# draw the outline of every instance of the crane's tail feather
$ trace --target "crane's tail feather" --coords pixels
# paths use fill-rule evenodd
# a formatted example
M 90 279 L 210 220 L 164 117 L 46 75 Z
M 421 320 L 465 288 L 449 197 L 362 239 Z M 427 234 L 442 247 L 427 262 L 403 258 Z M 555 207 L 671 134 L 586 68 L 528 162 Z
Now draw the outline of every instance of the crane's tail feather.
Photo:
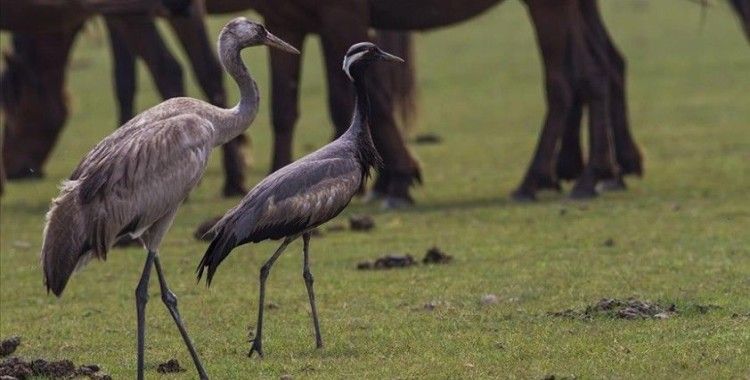
M 62 184 L 60 196 L 54 199 L 47 215 L 43 236 L 43 244 L 40 258 L 47 290 L 52 292 L 59 297 L 62 293 L 71 275 L 77 270 L 83 267 L 91 258 L 93 254 L 87 241 L 85 230 L 85 220 L 73 191 L 76 181 L 69 181 Z
M 217 229 L 215 232 L 215 237 L 210 244 L 197 268 L 197 277 L 199 282 L 203 275 L 204 270 L 208 268 L 206 283 L 209 286 L 218 267 L 225 258 L 226 258 L 236 245 L 238 239 L 232 234 L 226 234 L 223 229 Z

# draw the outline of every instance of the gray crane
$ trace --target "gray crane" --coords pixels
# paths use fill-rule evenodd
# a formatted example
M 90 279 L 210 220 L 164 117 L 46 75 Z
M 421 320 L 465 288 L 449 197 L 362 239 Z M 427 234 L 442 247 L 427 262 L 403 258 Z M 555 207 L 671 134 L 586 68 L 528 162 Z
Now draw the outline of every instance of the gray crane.
M 371 138 L 369 122 L 370 105 L 364 76 L 367 69 L 372 63 L 379 60 L 403 62 L 401 58 L 384 52 L 372 43 L 364 42 L 352 46 L 345 55 L 343 69 L 354 83 L 356 98 L 354 113 L 348 130 L 337 139 L 314 152 L 272 173 L 252 189 L 237 206 L 227 212 L 210 232 L 215 235 L 197 269 L 199 281 L 207 267 L 207 284 L 211 283 L 217 268 L 235 247 L 251 242 L 255 243 L 269 239 L 283 239 L 281 245 L 260 269 L 260 290 L 257 329 L 249 355 L 255 352 L 262 356 L 262 328 L 266 280 L 273 264 L 291 242 L 302 235 L 303 241 L 303 276 L 307 290 L 312 314 L 317 349 L 323 346 L 313 290 L 313 278 L 309 266 L 309 245 L 311 230 L 337 216 L 348 204 L 370 174 L 370 168 L 380 168 L 382 162 Z
M 177 308 L 177 299 L 167 286 L 157 252 L 162 239 L 172 223 L 179 206 L 203 175 L 212 149 L 225 143 L 247 129 L 257 113 L 259 98 L 257 87 L 240 57 L 240 50 L 250 46 L 267 45 L 292 53 L 299 53 L 295 48 L 270 33 L 261 25 L 243 18 L 236 18 L 227 24 L 220 33 L 218 43 L 220 61 L 239 86 L 241 99 L 233 109 L 219 108 L 199 100 L 188 98 L 173 98 L 141 113 L 99 143 L 86 155 L 68 180 L 62 183 L 60 195 L 52 201 L 45 226 L 41 260 L 47 289 L 60 297 L 70 276 L 93 258 L 106 259 L 107 252 L 119 237 L 128 236 L 139 239 L 148 252 L 142 275 L 135 291 L 137 314 L 137 364 L 138 378 L 143 379 L 143 360 L 145 325 L 145 308 L 148 297 L 148 286 L 152 265 L 156 268 L 163 301 L 173 318 L 190 353 L 201 378 L 208 378 L 186 331 Z

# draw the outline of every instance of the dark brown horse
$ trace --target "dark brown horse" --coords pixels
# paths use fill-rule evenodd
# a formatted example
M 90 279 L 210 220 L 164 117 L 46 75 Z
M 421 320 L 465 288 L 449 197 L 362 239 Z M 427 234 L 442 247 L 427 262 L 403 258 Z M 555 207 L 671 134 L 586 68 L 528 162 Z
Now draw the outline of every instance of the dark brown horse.
M 2 155 L 9 179 L 41 176 L 41 170 L 67 117 L 67 107 L 63 95 L 67 57 L 80 27 L 93 12 L 70 12 L 67 18 L 59 17 L 58 24 L 40 25 L 35 29 L 26 24 L 22 31 L 14 33 L 14 53 L 3 76 L 5 80 L 3 105 L 7 116 L 4 139 L 6 148 Z M 161 8 L 149 13 L 134 7 L 132 12 L 109 12 L 104 15 L 113 43 L 120 44 L 114 47 L 116 78 L 131 77 L 132 86 L 118 86 L 118 99 L 122 105 L 126 98 L 122 93 L 134 93 L 134 54 L 143 58 L 152 73 L 159 91 L 164 98 L 184 95 L 182 70 L 178 62 L 168 50 L 157 30 L 153 19 L 156 13 L 168 17 L 186 49 L 200 83 L 212 103 L 223 107 L 226 99 L 222 83 L 222 72 L 207 36 L 203 19 L 202 3 L 179 0 L 163 0 L 164 5 L 173 13 L 165 12 Z M 244 195 L 244 158 L 241 152 L 242 139 L 238 138 L 225 145 L 223 150 L 226 179 L 223 191 L 225 195 Z M 120 124 L 132 117 L 132 94 L 129 102 L 120 107 Z M 13 12 L 19 17 L 31 8 L 14 6 Z M 115 5 L 131 0 L 116 0 L 106 6 L 111 10 Z M 31 112 L 41 106 L 52 111 L 47 113 Z M 133 4 L 143 8 L 142 0 L 132 0 Z M 2 2 L 3 10 L 11 8 L 10 3 Z M 128 49 L 128 55 L 117 56 L 123 49 Z M 3 23 L 4 28 L 16 26 Z M 63 10 L 56 2 L 50 2 Z M 86 0 L 92 4 L 96 0 Z
M 596 196 L 596 184 L 604 180 L 620 188 L 624 187 L 623 174 L 643 174 L 642 156 L 630 132 L 625 92 L 625 60 L 612 41 L 603 23 L 596 0 L 525 0 L 535 30 L 543 61 L 547 99 L 547 113 L 536 150 L 526 175 L 512 197 L 518 200 L 533 200 L 537 191 L 544 188 L 560 189 L 559 179 L 577 179 L 571 194 L 573 198 L 588 198 Z M 272 2 L 263 0 L 232 0 L 206 4 L 236 11 L 246 4 L 262 14 L 267 24 L 289 41 L 300 47 L 306 34 L 320 33 L 327 62 L 329 85 L 334 123 L 338 128 L 343 122 L 342 116 L 351 112 L 351 96 L 334 89 L 348 89 L 346 79 L 338 68 L 337 60 L 351 43 L 367 38 L 368 28 L 403 31 L 423 30 L 451 25 L 471 18 L 502 2 L 498 0 L 371 0 L 365 3 L 336 0 L 292 0 Z M 272 53 L 274 150 L 274 167 L 289 162 L 291 135 L 296 121 L 299 71 L 299 58 Z M 384 189 L 388 195 L 409 200 L 408 186 L 419 173 L 416 163 L 403 146 L 403 141 L 384 124 L 375 128 L 376 143 L 386 162 L 386 181 L 379 181 L 379 189 Z M 580 124 L 584 107 L 588 114 L 590 139 L 588 162 L 584 162 L 580 145 Z M 747 0 L 731 0 L 748 31 Z M 341 92 L 348 96 L 337 97 Z

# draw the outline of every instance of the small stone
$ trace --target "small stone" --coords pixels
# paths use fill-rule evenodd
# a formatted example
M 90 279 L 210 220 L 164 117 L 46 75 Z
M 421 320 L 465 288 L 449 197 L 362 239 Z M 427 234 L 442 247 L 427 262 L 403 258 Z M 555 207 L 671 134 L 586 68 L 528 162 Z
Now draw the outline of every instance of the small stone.
M 481 301 L 480 301 L 482 305 L 491 305 L 496 304 L 500 301 L 499 300 L 498 296 L 494 294 L 486 294 L 481 297 Z
M 289 374 L 285 374 L 281 376 L 280 375 L 280 380 L 291 380 L 294 378 Z

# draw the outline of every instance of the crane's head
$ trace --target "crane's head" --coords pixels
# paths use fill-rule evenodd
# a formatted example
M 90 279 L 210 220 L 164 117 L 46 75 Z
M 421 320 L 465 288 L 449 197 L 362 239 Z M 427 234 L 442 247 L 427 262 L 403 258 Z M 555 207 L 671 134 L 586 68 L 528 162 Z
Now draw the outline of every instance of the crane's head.
M 354 73 L 361 73 L 372 63 L 378 61 L 386 61 L 403 63 L 404 60 L 396 56 L 383 51 L 379 47 L 372 43 L 368 42 L 361 42 L 350 47 L 345 56 L 343 62 L 343 70 L 351 80 L 354 80 L 353 75 L 357 75 Z
M 294 54 L 299 54 L 299 51 L 291 45 L 267 31 L 262 24 L 251 21 L 244 17 L 239 17 L 230 21 L 222 30 L 219 37 L 219 45 L 234 45 L 242 48 L 260 45 L 265 45 L 279 49 Z

